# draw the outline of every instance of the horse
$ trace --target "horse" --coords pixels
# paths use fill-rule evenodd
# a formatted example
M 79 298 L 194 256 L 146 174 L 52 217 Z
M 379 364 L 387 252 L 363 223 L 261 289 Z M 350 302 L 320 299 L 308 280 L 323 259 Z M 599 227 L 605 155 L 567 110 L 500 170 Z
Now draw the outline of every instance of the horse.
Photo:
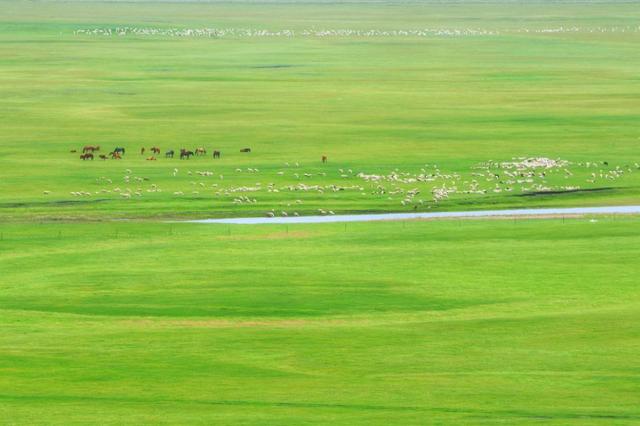
M 76 149 L 72 149 L 71 151 L 70 149 L 70 153 L 77 153 L 77 150 Z
M 156 147 L 152 147 L 151 150 L 154 154 L 160 154 L 160 148 Z
M 239 151 L 242 153 L 250 153 L 251 151 L 251 149 L 249 148 L 244 148 Z
M 120 159 L 122 158 L 120 152 L 114 151 L 110 153 L 112 159 Z
M 220 151 L 214 150 L 213 153 L 213 158 L 216 159 L 220 159 L 221 153 Z
M 180 153 L 180 159 L 185 159 L 183 158 L 189 159 L 191 156 L 195 155 L 193 151 L 182 149 Z
M 85 160 L 92 160 L 94 159 L 94 155 L 91 153 L 85 153 L 81 155 L 80 154 L 80 159 L 84 161 Z
M 101 154 L 100 153 L 99 158 L 103 160 L 107 160 L 107 156 L 103 154 Z
M 143 146 L 140 151 L 140 155 L 144 155 L 145 151 L 145 149 Z
M 206 155 L 206 149 L 201 147 L 199 147 L 195 149 L 195 155 L 198 156 L 202 155 Z
M 322 157 L 322 161 L 323 165 L 325 163 L 327 163 L 328 159 L 326 155 L 323 155 Z
M 145 159 L 148 161 L 155 161 L 156 159 L 156 157 L 154 156 L 152 156 Z
M 123 147 L 117 147 L 112 151 L 115 153 L 123 154 L 124 156 L 125 152 L 125 148 Z
M 168 150 L 165 154 L 165 158 L 173 158 L 174 156 L 174 150 Z
M 100 145 L 96 146 L 86 145 L 88 146 L 84 146 L 82 151 L 83 153 L 87 153 L 97 151 L 101 150 L 100 149 Z

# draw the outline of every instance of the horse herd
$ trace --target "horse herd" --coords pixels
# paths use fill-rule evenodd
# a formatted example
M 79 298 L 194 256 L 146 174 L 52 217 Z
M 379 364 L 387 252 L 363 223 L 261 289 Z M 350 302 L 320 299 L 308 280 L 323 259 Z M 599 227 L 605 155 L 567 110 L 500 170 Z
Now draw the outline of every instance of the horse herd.
M 122 159 L 126 151 L 124 147 L 115 147 L 112 151 L 107 154 L 98 154 L 100 151 L 100 146 L 87 145 L 83 147 L 80 157 L 81 160 L 93 160 L 96 154 L 100 159 L 105 160 L 109 158 L 114 159 Z M 207 151 L 204 147 L 199 147 L 194 150 L 180 149 L 179 154 L 179 159 L 188 159 L 194 156 L 207 156 Z M 149 149 L 151 156 L 147 157 L 146 160 L 154 161 L 161 151 L 159 147 L 154 146 Z M 171 149 L 165 152 L 165 158 L 173 158 L 176 153 L 173 149 Z M 211 156 L 215 159 L 221 159 L 221 151 L 217 150 L 214 150 Z M 251 153 L 251 148 L 244 148 L 239 151 L 242 153 Z M 145 155 L 146 149 L 147 148 L 143 147 L 140 150 L 140 155 Z M 77 153 L 77 150 L 71 150 L 71 153 Z

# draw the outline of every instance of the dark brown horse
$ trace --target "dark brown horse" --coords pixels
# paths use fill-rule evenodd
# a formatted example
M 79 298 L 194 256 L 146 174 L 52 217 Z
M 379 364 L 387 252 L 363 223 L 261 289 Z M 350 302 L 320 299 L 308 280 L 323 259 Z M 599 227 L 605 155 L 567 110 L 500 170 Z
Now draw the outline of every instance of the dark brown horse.
M 80 159 L 84 161 L 85 160 L 92 160 L 94 159 L 94 155 L 91 153 L 85 153 L 80 155 Z
M 180 159 L 189 159 L 190 157 L 194 155 L 194 153 L 195 152 L 184 149 L 181 149 L 180 155 Z
M 152 147 L 151 150 L 154 154 L 160 154 L 160 148 L 158 147 Z
M 84 146 L 82 152 L 85 153 L 97 151 L 101 150 L 100 149 L 100 145 L 96 146 L 86 145 L 88 146 Z
M 214 150 L 213 153 L 213 158 L 216 159 L 220 159 L 221 153 L 220 151 L 216 150 Z
M 99 158 L 103 160 L 107 160 L 107 156 L 103 154 L 101 154 L 100 153 Z
M 144 155 L 145 151 L 145 149 L 143 146 L 140 151 L 140 155 Z
M 251 151 L 251 149 L 249 148 L 244 148 L 239 151 L 242 153 L 250 153 Z
M 323 155 L 322 157 L 322 161 L 323 165 L 325 163 L 327 163 L 328 159 L 326 155 Z

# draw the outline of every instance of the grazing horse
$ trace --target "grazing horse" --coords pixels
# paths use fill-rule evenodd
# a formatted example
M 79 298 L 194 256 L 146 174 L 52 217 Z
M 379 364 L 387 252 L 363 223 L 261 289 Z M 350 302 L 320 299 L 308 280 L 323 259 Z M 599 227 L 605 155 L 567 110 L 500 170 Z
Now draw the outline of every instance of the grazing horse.
M 239 151 L 242 153 L 250 153 L 251 151 L 251 149 L 249 148 L 244 148 Z
M 194 155 L 194 153 L 195 152 L 184 149 L 181 149 L 180 155 L 180 159 L 189 159 L 190 157 Z
M 145 151 L 145 149 L 143 146 L 140 151 L 140 155 L 144 155 Z
M 174 156 L 174 150 L 168 150 L 165 154 L 165 158 L 173 158 Z
M 121 154 L 124 155 L 125 153 L 125 148 L 123 147 L 117 147 L 112 151 L 115 153 Z
M 107 156 L 103 154 L 101 154 L 100 153 L 99 158 L 103 160 L 107 160 Z
M 91 153 L 85 153 L 81 155 L 80 154 L 80 159 L 85 160 L 92 160 L 94 159 L 94 155 Z
M 323 155 L 322 157 L 322 161 L 323 165 L 325 163 L 327 163 L 328 159 L 326 155 Z
M 122 158 L 120 152 L 114 151 L 110 153 L 111 158 L 114 159 L 120 159 Z
M 158 147 L 152 147 L 151 150 L 154 154 L 160 154 L 160 148 Z
M 220 159 L 221 153 L 220 151 L 216 150 L 214 150 L 213 153 L 213 158 L 216 159 Z
M 76 149 L 72 149 L 71 151 L 70 149 L 70 153 L 77 153 L 77 150 Z
M 100 145 L 96 146 L 86 145 L 88 146 L 84 146 L 82 152 L 85 153 L 97 151 L 101 150 L 100 149 Z
M 205 155 L 206 155 L 206 149 L 202 147 L 198 147 L 197 149 L 196 147 L 195 154 L 196 156 Z

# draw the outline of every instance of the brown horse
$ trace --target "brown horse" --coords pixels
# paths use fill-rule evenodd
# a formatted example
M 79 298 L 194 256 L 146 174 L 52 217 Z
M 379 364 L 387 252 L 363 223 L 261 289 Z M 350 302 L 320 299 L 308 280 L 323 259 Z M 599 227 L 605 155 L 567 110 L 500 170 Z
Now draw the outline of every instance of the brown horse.
M 322 161 L 323 165 L 325 163 L 327 163 L 328 159 L 326 155 L 323 155 L 322 157 Z
M 100 149 L 100 145 L 96 146 L 86 145 L 88 146 L 84 146 L 82 152 L 85 153 L 97 151 L 101 150 Z
M 122 159 L 120 152 L 114 151 L 110 153 L 111 158 L 114 159 L 118 159 L 116 160 Z
M 100 153 L 99 158 L 103 160 L 107 160 L 107 156 L 103 154 L 101 154 Z
M 160 154 L 160 148 L 158 147 L 152 147 L 150 150 L 155 154 Z
M 181 149 L 180 154 L 180 158 L 181 160 L 186 158 L 187 159 L 188 159 L 195 154 L 193 153 L 195 152 L 184 149 Z
M 213 158 L 216 159 L 220 159 L 221 153 L 220 151 L 216 150 L 214 150 L 213 153 Z
M 156 157 L 154 156 L 152 156 L 145 159 L 148 161 L 155 161 L 156 159 Z
M 145 151 L 145 147 L 142 147 L 140 151 L 140 155 L 144 155 Z
M 76 149 L 72 149 L 71 151 L 70 149 L 70 153 L 77 153 L 77 150 Z
M 195 155 L 198 156 L 202 155 L 206 155 L 206 149 L 202 147 L 199 147 L 195 149 Z
M 94 155 L 91 153 L 85 153 L 80 155 L 80 159 L 84 161 L 85 160 L 92 160 L 94 159 Z
M 242 153 L 250 153 L 251 151 L 251 149 L 249 148 L 244 148 L 239 151 Z

